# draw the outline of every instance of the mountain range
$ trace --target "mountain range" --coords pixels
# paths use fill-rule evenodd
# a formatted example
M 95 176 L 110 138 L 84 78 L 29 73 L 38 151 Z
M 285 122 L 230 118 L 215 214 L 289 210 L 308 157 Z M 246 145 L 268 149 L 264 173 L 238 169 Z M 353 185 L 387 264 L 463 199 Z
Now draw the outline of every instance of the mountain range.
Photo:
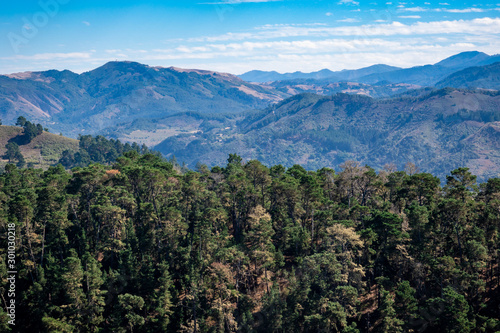
M 325 70 L 313 73 L 280 74 L 254 71 L 241 76 L 204 70 L 154 67 L 134 62 L 110 62 L 89 72 L 78 74 L 68 71 L 25 72 L 0 76 L 0 117 L 4 124 L 13 124 L 20 114 L 56 132 L 75 138 L 80 134 L 100 134 L 113 138 L 153 146 L 167 156 L 173 156 L 193 167 L 199 162 L 211 165 L 223 163 L 229 153 L 237 152 L 247 159 L 256 158 L 269 165 L 280 163 L 288 166 L 299 163 L 313 169 L 325 166 L 336 166 L 348 159 L 355 159 L 378 168 L 392 162 L 400 166 L 410 160 L 425 170 L 442 176 L 456 166 L 467 165 L 482 178 L 499 175 L 499 107 L 500 57 L 477 52 L 464 52 L 431 65 L 403 69 L 386 65 L 376 65 L 361 69 L 336 72 Z M 258 80 L 259 75 L 266 83 L 245 82 Z
M 384 73 L 402 69 L 398 67 L 378 64 L 380 65 L 373 65 L 368 67 L 355 70 L 344 70 L 335 72 L 325 69 L 316 72 L 308 73 L 299 72 L 281 74 L 275 71 L 270 71 L 270 72 L 254 70 L 238 76 L 245 81 L 262 83 L 264 82 L 277 81 L 301 79 L 327 79 L 331 81 L 340 81 L 355 80 L 368 75 Z
M 280 92 L 245 82 L 234 75 L 209 71 L 179 69 L 174 67 L 168 68 L 152 67 L 134 62 L 110 62 L 96 69 L 79 75 L 69 71 L 61 71 L 29 72 L 0 76 L 0 117 L 6 122 L 13 122 L 20 114 L 43 124 L 55 131 L 74 137 L 81 133 L 95 133 L 118 122 L 126 122 L 141 118 L 150 119 L 180 112 L 195 111 L 205 113 L 221 113 L 238 112 L 250 109 L 261 108 L 288 96 Z
M 359 95 L 338 94 L 331 96 L 323 96 L 312 94 L 300 94 L 287 99 L 260 112 L 215 126 L 204 126 L 203 122 L 191 133 L 168 138 L 154 148 L 168 156 L 175 155 L 178 159 L 193 167 L 199 162 L 211 165 L 223 164 L 229 153 L 237 152 L 246 160 L 257 159 L 269 165 L 282 164 L 289 167 L 297 163 L 314 170 L 327 166 L 334 167 L 348 160 L 356 160 L 378 169 L 383 168 L 385 164 L 393 163 L 401 170 L 408 161 L 416 164 L 423 171 L 434 173 L 443 178 L 449 171 L 465 165 L 481 179 L 498 176 L 500 172 L 500 92 L 476 91 L 447 88 L 447 89 L 427 91 L 418 96 L 407 95 L 392 99 L 381 100 Z
M 368 84 L 374 84 L 383 82 L 395 84 L 402 83 L 424 86 L 431 86 L 444 79 L 449 75 L 463 69 L 474 66 L 483 66 L 492 64 L 496 62 L 500 62 L 500 55 L 491 56 L 481 52 L 473 51 L 458 54 L 445 59 L 433 65 L 418 66 L 410 68 L 401 68 L 385 65 L 376 65 L 356 70 L 344 70 L 335 72 L 325 69 L 317 72 L 307 73 L 300 72 L 280 74 L 275 72 L 251 71 L 240 75 L 241 78 L 247 81 L 260 83 L 272 81 L 284 81 L 301 79 L 327 80 L 331 82 L 351 81 Z

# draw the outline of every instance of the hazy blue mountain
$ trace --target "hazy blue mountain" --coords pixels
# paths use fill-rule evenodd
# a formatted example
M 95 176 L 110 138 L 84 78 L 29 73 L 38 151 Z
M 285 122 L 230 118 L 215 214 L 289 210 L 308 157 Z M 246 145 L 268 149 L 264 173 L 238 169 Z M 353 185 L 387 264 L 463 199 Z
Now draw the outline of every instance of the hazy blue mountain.
M 496 90 L 500 90 L 500 61 L 493 64 L 484 66 L 471 67 L 454 73 L 436 84 L 437 87 L 447 87 L 470 88 L 476 88 Z
M 240 78 L 249 82 L 256 82 L 261 83 L 275 81 L 293 80 L 300 79 L 313 79 L 320 80 L 327 79 L 331 82 L 336 82 L 350 80 L 354 80 L 360 77 L 372 74 L 383 73 L 396 70 L 401 68 L 385 65 L 374 65 L 369 67 L 353 70 L 345 70 L 333 72 L 332 70 L 325 69 L 315 72 L 308 73 L 298 72 L 281 74 L 275 71 L 263 71 L 255 70 L 239 75 Z
M 477 65 L 488 61 L 492 57 L 483 52 L 473 51 L 463 52 L 447 58 L 435 64 L 437 66 L 446 67 L 455 69 L 459 69 L 463 68 Z
M 358 78 L 369 75 L 376 74 L 391 72 L 396 70 L 400 70 L 401 68 L 393 66 L 386 65 L 380 64 L 376 64 L 378 65 L 374 65 L 367 67 L 363 68 L 354 70 L 343 70 L 333 74 L 341 80 L 346 81 L 356 81 Z
M 253 82 L 265 82 L 274 86 L 291 86 L 290 91 L 305 92 L 314 92 L 331 91 L 325 85 L 340 82 L 356 82 L 371 85 L 387 85 L 404 84 L 414 86 L 433 86 L 438 82 L 457 71 L 470 67 L 488 65 L 500 61 L 500 55 L 491 56 L 481 52 L 473 51 L 469 52 L 463 52 L 440 61 L 432 65 L 417 66 L 410 68 L 402 68 L 386 65 L 375 65 L 355 70 L 344 70 L 335 72 L 325 69 L 319 72 L 305 73 L 300 72 L 280 74 L 274 71 L 270 72 L 262 71 L 252 71 L 238 76 L 246 81 Z M 303 80 L 310 80 L 304 84 L 314 87 L 310 89 L 296 89 L 292 86 L 302 85 Z M 374 94 L 370 96 L 388 96 L 386 95 Z M 318 82 L 310 81 L 317 80 Z
M 299 71 L 292 73 L 286 73 L 282 74 L 275 71 L 266 71 L 254 70 L 243 74 L 238 76 L 243 80 L 249 82 L 253 82 L 262 83 L 266 82 L 283 80 L 304 79 L 323 79 L 330 78 L 334 77 L 335 73 L 327 69 L 324 69 L 319 71 L 308 73 L 304 73 Z
M 410 68 L 397 70 L 384 73 L 377 73 L 361 77 L 357 80 L 362 83 L 373 84 L 382 81 L 393 83 L 403 83 L 424 86 L 432 86 L 444 79 L 449 75 L 459 70 L 474 66 L 489 64 L 497 59 L 499 55 L 491 56 L 484 53 L 474 51 L 472 52 L 464 52 L 445 59 L 433 65 L 418 66 Z
M 490 56 L 490 57 L 483 61 L 482 61 L 476 65 L 478 66 L 483 66 L 491 64 L 498 62 L 500 62 L 500 54 L 498 54 L 496 55 Z

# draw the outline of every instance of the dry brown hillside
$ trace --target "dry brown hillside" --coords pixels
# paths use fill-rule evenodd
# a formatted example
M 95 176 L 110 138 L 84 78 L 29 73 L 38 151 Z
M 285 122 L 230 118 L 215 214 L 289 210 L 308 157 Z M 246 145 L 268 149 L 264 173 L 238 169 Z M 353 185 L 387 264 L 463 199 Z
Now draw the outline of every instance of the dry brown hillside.
M 61 155 L 64 150 L 71 150 L 76 152 L 78 149 L 78 140 L 73 139 L 43 131 L 45 132 L 34 138 L 29 144 L 23 145 L 19 145 L 20 150 L 23 155 L 28 166 L 31 166 L 37 168 L 47 168 L 51 165 L 54 165 L 60 159 Z M 23 128 L 12 126 L 0 126 L 0 168 L 4 168 L 8 161 L 5 157 L 6 149 L 5 147 L 8 142 L 15 142 L 19 144 L 20 138 L 23 134 Z

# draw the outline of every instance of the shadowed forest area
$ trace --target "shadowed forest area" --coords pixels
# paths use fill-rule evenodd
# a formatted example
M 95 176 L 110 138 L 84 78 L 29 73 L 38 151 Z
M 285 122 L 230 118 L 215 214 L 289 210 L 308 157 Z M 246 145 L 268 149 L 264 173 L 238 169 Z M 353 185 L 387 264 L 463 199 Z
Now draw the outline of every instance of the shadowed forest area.
M 451 171 L 443 188 L 439 179 L 431 174 L 419 172 L 410 165 L 403 172 L 390 165 L 380 172 L 352 161 L 343 162 L 340 173 L 327 168 L 309 172 L 299 165 L 288 168 L 278 165 L 268 168 L 255 159 L 244 163 L 239 155 L 231 154 L 226 166 L 209 168 L 199 164 L 196 171 L 179 172 L 179 168 L 155 155 L 132 150 L 119 157 L 113 165 L 92 164 L 66 171 L 61 165 L 47 169 L 19 169 L 11 163 L 0 176 L 0 291 L 3 297 L 0 313 L 0 331 L 35 332 L 495 332 L 500 330 L 499 312 L 500 288 L 500 177 L 479 184 L 466 167 Z M 16 326 L 10 325 L 5 306 L 5 296 L 9 288 L 7 257 L 9 225 L 16 228 Z

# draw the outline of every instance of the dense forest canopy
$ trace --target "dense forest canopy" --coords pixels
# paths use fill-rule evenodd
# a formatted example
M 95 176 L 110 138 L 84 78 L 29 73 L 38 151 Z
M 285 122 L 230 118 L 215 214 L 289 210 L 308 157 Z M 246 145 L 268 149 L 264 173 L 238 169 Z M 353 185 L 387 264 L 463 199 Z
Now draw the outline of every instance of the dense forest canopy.
M 410 164 L 404 172 L 389 166 L 377 173 L 371 168 L 352 161 L 344 162 L 339 173 L 327 168 L 308 172 L 298 164 L 288 169 L 278 165 L 268 168 L 255 159 L 244 163 L 240 156 L 231 154 L 225 167 L 198 166 L 197 171 L 180 172 L 170 163 L 155 155 L 129 150 L 112 165 L 93 164 L 67 171 L 60 165 L 47 170 L 18 168 L 10 163 L 0 177 L 0 291 L 3 296 L 0 312 L 0 332 L 495 332 L 500 330 L 499 312 L 500 288 L 500 178 L 493 178 L 479 185 L 467 168 L 456 169 L 448 175 L 445 187 L 433 174 L 418 173 Z M 10 325 L 5 303 L 9 288 L 8 229 L 14 228 L 16 236 L 16 326 Z

